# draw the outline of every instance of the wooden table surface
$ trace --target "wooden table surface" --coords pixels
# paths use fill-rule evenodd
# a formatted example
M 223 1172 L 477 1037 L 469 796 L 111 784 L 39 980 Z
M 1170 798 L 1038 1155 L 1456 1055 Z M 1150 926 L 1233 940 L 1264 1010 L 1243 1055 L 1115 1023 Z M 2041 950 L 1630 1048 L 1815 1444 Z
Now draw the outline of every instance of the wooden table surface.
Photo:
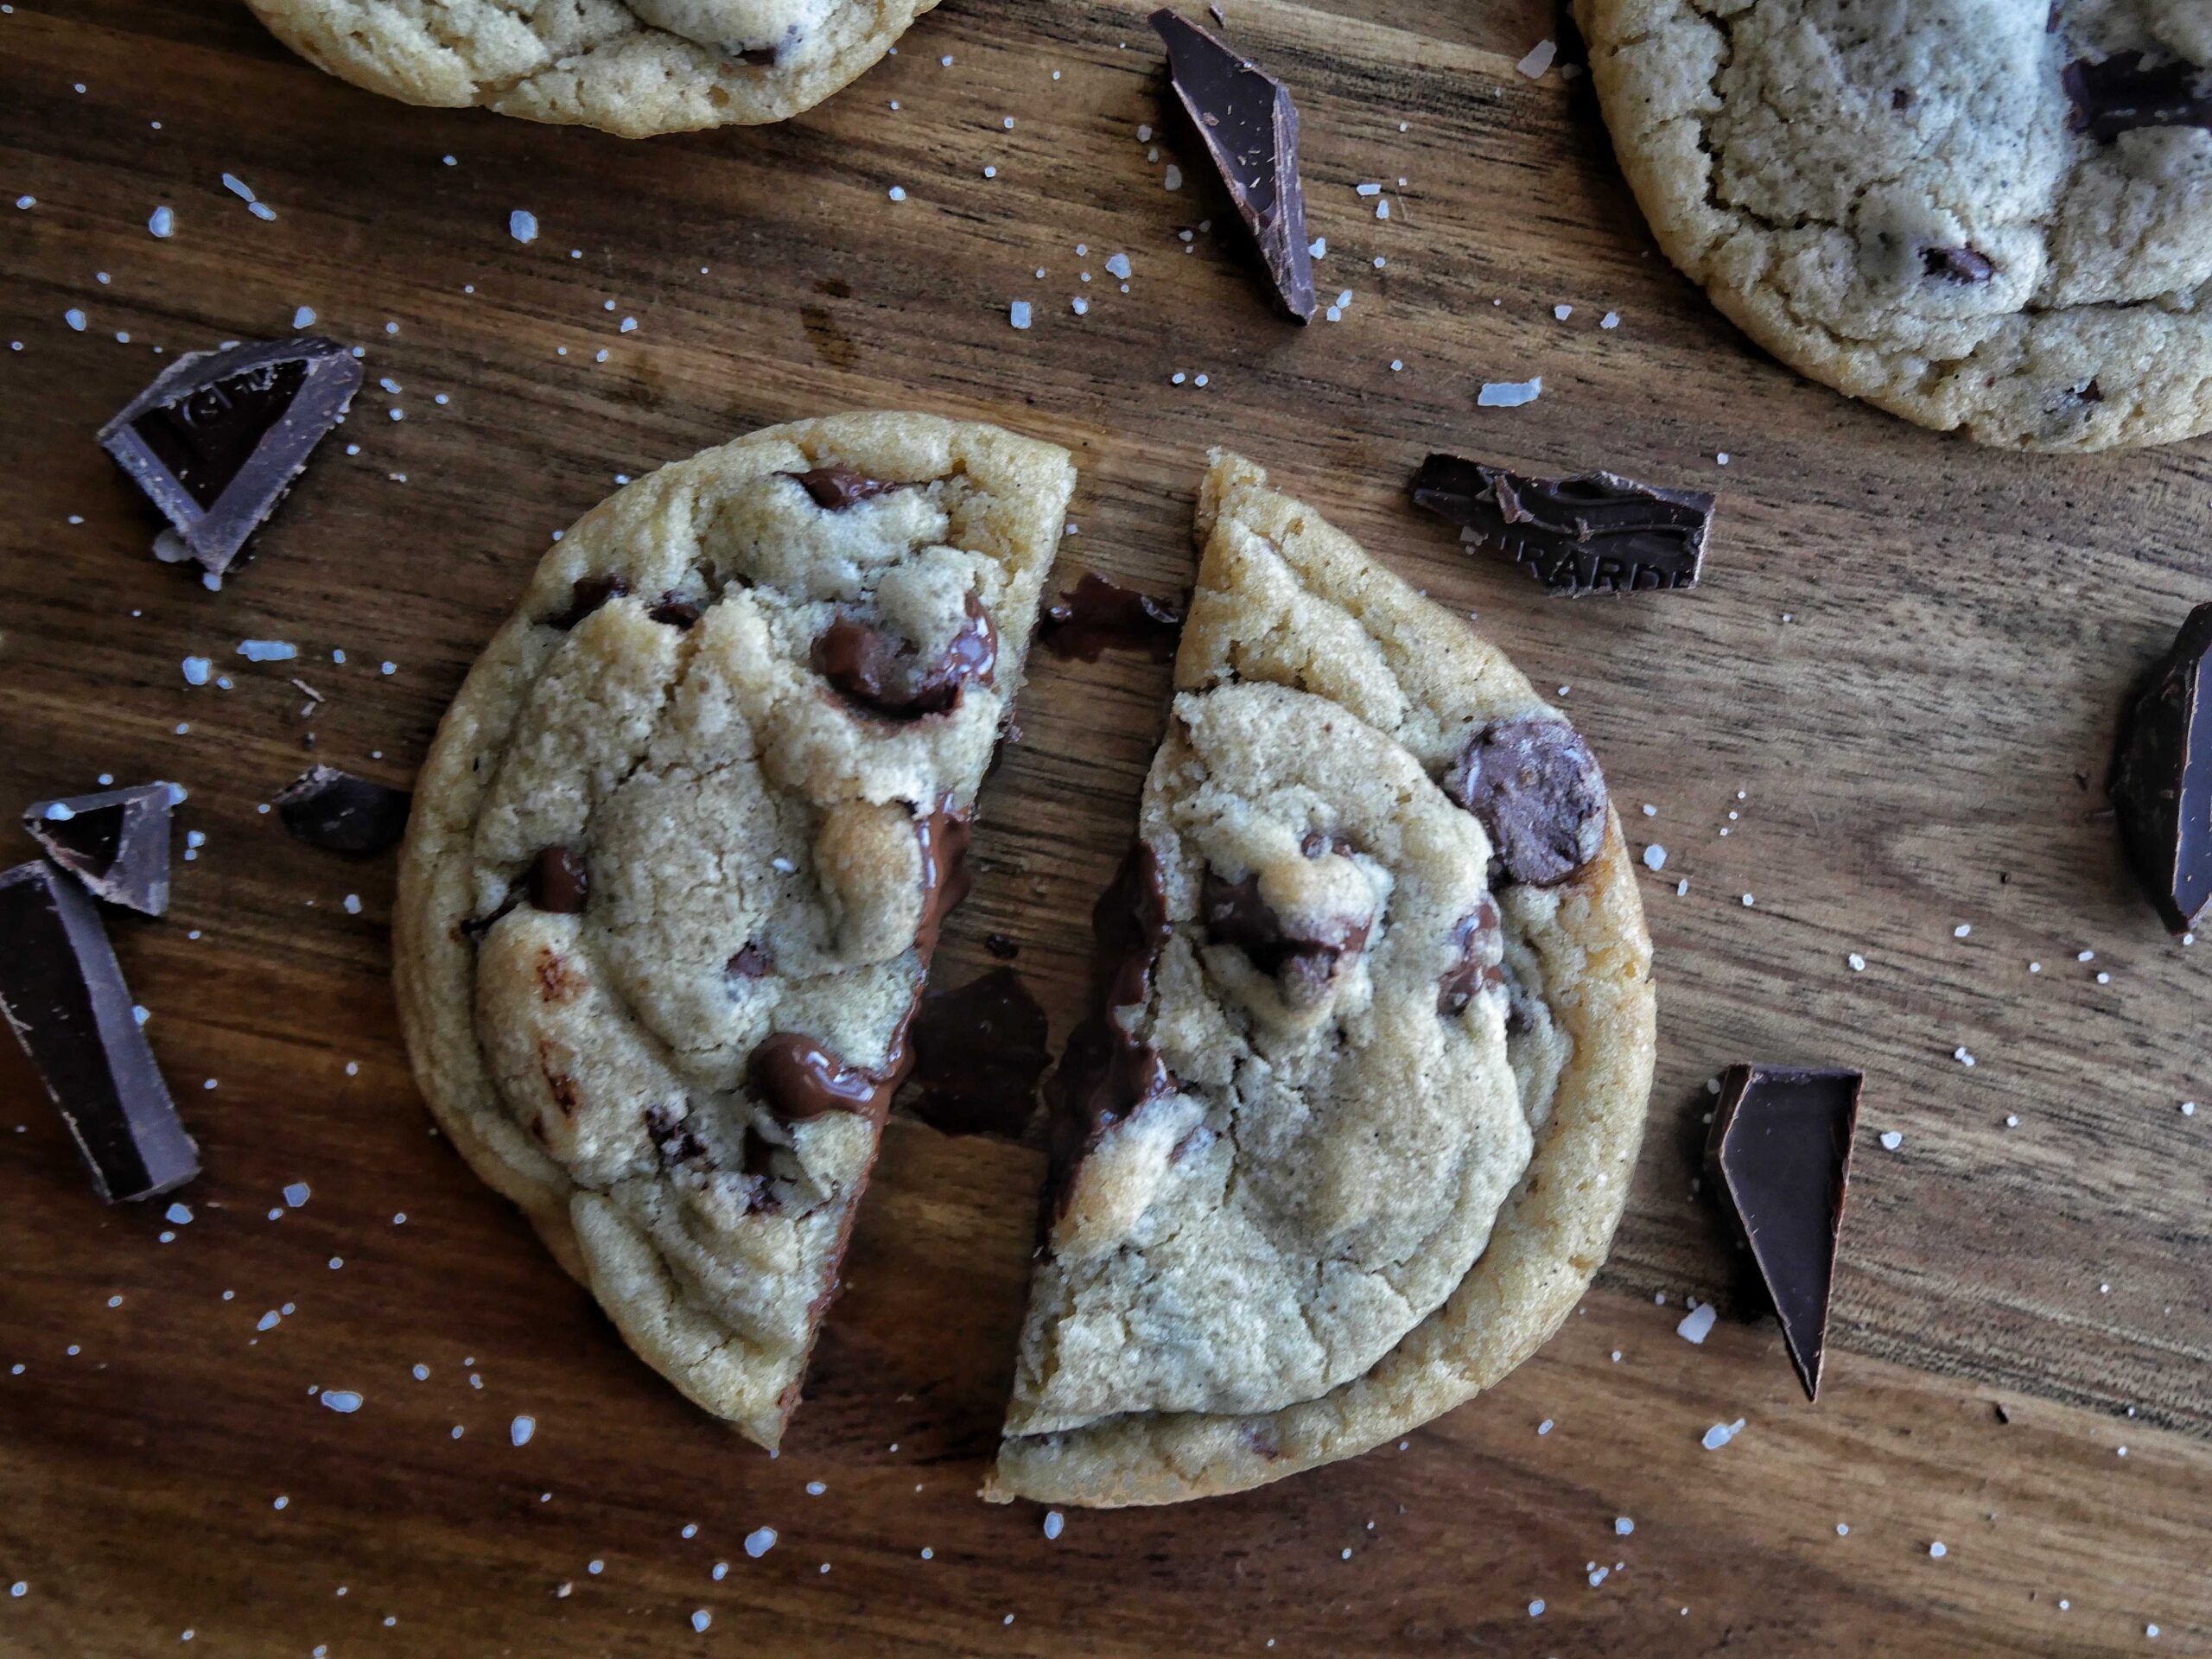
M 2208 952 L 2171 942 L 2123 868 L 2101 785 L 2125 690 L 2211 586 L 2207 443 L 2082 460 L 1993 454 L 1839 400 L 1754 353 L 1655 251 L 1616 170 L 1586 80 L 1515 71 L 1561 24 L 1539 0 L 1233 0 L 1232 35 L 1296 87 L 1322 289 L 1352 291 L 1340 323 L 1280 324 L 1213 201 L 1136 136 L 1159 117 L 1158 50 L 1138 9 L 952 0 L 847 93 L 788 125 L 638 143 L 374 99 L 289 56 L 232 0 L 18 0 L 0 16 L 0 803 L 161 776 L 189 788 L 180 825 L 206 835 L 163 922 L 111 916 L 118 950 L 205 1163 L 188 1224 L 96 1203 L 26 1065 L 0 1058 L 0 1653 L 301 1656 L 1342 1653 L 2013 1655 L 2212 1652 L 2212 1080 L 2204 1072 Z M 429 1128 L 405 1067 L 387 985 L 392 857 L 352 862 L 290 842 L 259 806 L 312 758 L 404 784 L 449 696 L 554 531 L 630 475 L 766 422 L 885 405 L 991 419 L 1071 446 L 1084 472 L 1061 569 L 1179 588 L 1204 449 L 1233 443 L 1499 640 L 1593 737 L 1635 838 L 1669 849 L 1647 888 L 1662 1004 L 1660 1068 L 1635 1195 L 1609 1265 L 1563 1332 L 1501 1388 L 1389 1449 L 1241 1497 L 1161 1511 L 1071 1514 L 1053 1541 L 1037 1509 L 976 1502 L 1008 1381 L 1040 1155 L 895 1122 L 787 1449 L 772 1462 L 665 1388 Z M 369 355 L 356 412 L 219 594 L 148 556 L 156 522 L 92 439 L 170 352 L 286 331 L 298 306 Z M 1064 1035 L 1080 997 L 1090 901 L 1119 854 L 1163 709 L 1164 668 L 1040 662 L 976 843 L 979 880 L 937 967 L 957 982 L 1002 931 Z M 1862 1065 L 1866 1098 L 1823 1402 L 1808 1407 L 1695 1183 L 1709 1077 L 1738 1058 Z M 1707 582 L 1694 594 L 1557 603 L 1408 508 L 1403 480 L 1428 448 L 1553 472 L 1599 466 L 1723 493 Z M 1478 410 L 1479 383 L 1541 374 L 1533 406 Z M 1724 1309 L 1701 1347 L 1675 1333 L 1688 1296 Z M 243 638 L 298 641 L 296 663 L 246 663 Z M 186 685 L 184 656 L 214 657 L 230 685 Z M 222 184 L 228 171 L 275 208 L 265 222 Z

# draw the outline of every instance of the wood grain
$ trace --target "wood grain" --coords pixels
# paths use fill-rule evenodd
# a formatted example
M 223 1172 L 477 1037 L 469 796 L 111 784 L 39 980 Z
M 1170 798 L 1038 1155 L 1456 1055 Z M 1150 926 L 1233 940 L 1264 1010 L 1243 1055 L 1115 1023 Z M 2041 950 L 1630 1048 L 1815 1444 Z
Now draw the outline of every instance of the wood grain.
M 160 775 L 190 788 L 181 823 L 207 836 L 162 924 L 111 916 L 118 951 L 207 1162 L 188 1225 L 95 1205 L 21 1059 L 0 1063 L 1 1367 L 0 1478 L 0 1653 L 216 1654 L 1171 1653 L 1975 1654 L 2212 1652 L 2212 1109 L 2180 1113 L 2205 1080 L 2205 960 L 2167 938 L 2122 867 L 2101 785 L 2125 690 L 2207 593 L 2208 447 L 2075 460 L 1992 454 L 1843 403 L 1754 353 L 1650 248 L 1582 83 L 1513 70 L 1559 24 L 1538 0 L 1232 4 L 1234 36 L 1298 90 L 1323 289 L 1354 294 L 1338 324 L 1279 325 L 1238 251 L 1197 180 L 1170 194 L 1136 129 L 1158 119 L 1157 53 L 1135 8 L 952 0 L 847 94 L 786 126 L 643 143 L 377 101 L 292 60 L 228 0 L 22 0 L 0 18 L 0 192 L 1 330 L 0 448 L 11 486 L 0 528 L 0 801 Z M 683 1405 L 429 1131 L 397 1041 L 386 982 L 391 860 L 346 862 L 290 842 L 257 808 L 312 757 L 404 783 L 448 697 L 553 532 L 629 475 L 767 421 L 872 405 L 985 417 L 1070 445 L 1084 473 L 1062 568 L 1167 588 L 1188 582 L 1190 502 L 1206 446 L 1233 443 L 1503 643 L 1593 737 L 1637 836 L 1669 849 L 1648 886 L 1662 997 L 1662 1068 L 1632 1209 L 1598 1288 L 1557 1340 L 1494 1394 L 1376 1455 L 1240 1498 L 1165 1512 L 1070 1516 L 1064 1536 L 972 1498 L 1004 1399 L 1039 1160 L 1029 1148 L 896 1124 L 788 1451 L 772 1463 Z M 170 352 L 286 330 L 302 304 L 403 391 L 369 396 L 219 594 L 148 557 L 153 522 L 90 439 Z M 1119 853 L 1161 715 L 1166 670 L 1113 658 L 1041 669 L 984 806 L 976 893 L 952 925 L 939 972 L 963 976 L 1002 931 L 1064 1033 L 1079 994 L 1088 904 Z M 1808 1408 L 1694 1186 L 1708 1077 L 1738 1058 L 1861 1065 L 1867 1101 L 1824 1401 Z M 1402 482 L 1432 446 L 1544 471 L 1602 466 L 1723 493 L 1707 585 L 1649 601 L 1554 603 L 1409 512 Z M 1478 411 L 1479 383 L 1542 374 L 1535 405 Z M 1701 1348 L 1673 1334 L 1687 1294 L 1729 1313 Z M 231 654 L 249 636 L 298 640 L 301 662 L 254 666 Z M 184 655 L 217 658 L 233 688 L 185 686 Z M 220 184 L 227 170 L 276 209 L 263 223 Z M 359 1389 L 358 1414 L 323 1410 L 315 1388 Z

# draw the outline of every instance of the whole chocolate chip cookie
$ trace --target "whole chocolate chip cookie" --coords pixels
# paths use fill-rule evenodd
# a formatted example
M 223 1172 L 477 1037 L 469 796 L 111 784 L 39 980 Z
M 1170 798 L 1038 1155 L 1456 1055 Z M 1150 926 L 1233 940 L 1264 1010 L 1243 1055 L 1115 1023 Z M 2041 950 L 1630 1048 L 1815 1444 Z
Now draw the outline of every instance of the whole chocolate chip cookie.
M 1144 787 L 1137 843 L 1097 910 L 1094 1013 L 1072 1035 L 1052 1085 L 1051 1164 L 1040 1252 L 1001 1450 L 985 1496 L 1099 1505 L 1162 1503 L 1243 1489 L 1366 1450 L 1456 1405 L 1511 1370 L 1565 1319 L 1601 1261 L 1624 1203 L 1651 1081 L 1655 1017 L 1641 899 L 1599 768 L 1582 739 L 1496 651 L 1239 458 L 1217 454 L 1198 503 L 1202 563 L 1178 660 L 1173 720 Z
M 1920 423 L 2005 448 L 2071 451 L 2174 441 L 2212 426 L 2212 12 L 2201 0 L 1576 0 L 1596 86 L 1621 164 L 1664 251 L 1754 339 L 1801 372 Z
M 815 106 L 873 67 L 933 0 L 248 0 L 277 38 L 327 72 L 372 91 L 412 104 L 447 107 L 477 105 L 537 121 L 588 125 L 626 137 L 781 120 Z
M 976 794 L 1013 700 L 1075 476 L 1065 452 L 999 429 L 916 415 L 873 413 L 772 427 L 643 478 L 584 516 L 540 565 L 519 610 L 487 646 L 446 717 L 418 783 L 401 877 L 394 944 L 399 1006 L 416 1075 L 442 1126 L 482 1177 L 523 1207 L 563 1265 L 591 1287 L 632 1348 L 692 1399 L 772 1448 L 790 1413 L 906 1058 L 906 1031 L 942 918 L 965 887 L 961 861 Z

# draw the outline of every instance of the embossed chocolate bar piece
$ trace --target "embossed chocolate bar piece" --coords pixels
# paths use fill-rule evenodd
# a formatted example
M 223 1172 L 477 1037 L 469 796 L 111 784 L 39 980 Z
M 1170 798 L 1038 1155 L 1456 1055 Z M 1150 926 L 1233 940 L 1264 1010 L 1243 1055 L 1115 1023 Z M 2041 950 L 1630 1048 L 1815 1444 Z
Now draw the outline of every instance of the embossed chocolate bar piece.
M 53 861 L 103 899 L 156 917 L 166 912 L 169 891 L 170 810 L 179 793 L 169 783 L 159 782 L 32 804 L 22 815 L 25 827 Z
M 1414 503 L 1463 527 L 1465 541 L 1490 547 L 1523 566 L 1554 594 L 1567 596 L 1695 587 L 1699 580 L 1716 498 L 1708 493 L 1649 486 L 1605 471 L 1554 480 L 1527 477 L 1446 454 L 1431 454 L 1410 486 Z
M 2082 60 L 2067 64 L 2062 72 L 2062 85 L 2074 106 L 2069 125 L 2107 143 L 2128 130 L 2156 126 L 2212 127 L 2212 72 L 2180 60 L 2149 66 L 2140 52 L 2124 52 L 2099 61 Z

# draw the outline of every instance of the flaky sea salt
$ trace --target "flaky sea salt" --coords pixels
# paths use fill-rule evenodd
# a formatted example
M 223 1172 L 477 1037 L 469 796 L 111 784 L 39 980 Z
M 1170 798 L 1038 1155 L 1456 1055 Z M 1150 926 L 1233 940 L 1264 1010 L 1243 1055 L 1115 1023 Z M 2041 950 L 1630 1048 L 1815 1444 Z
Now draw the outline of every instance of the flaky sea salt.
M 1531 79 L 1541 79 L 1552 67 L 1557 54 L 1557 45 L 1554 40 L 1547 39 L 1540 42 L 1518 61 L 1516 67 L 1519 73 Z
M 1740 1418 L 1731 1424 L 1715 1424 L 1703 1434 L 1700 1444 L 1708 1451 L 1720 1448 L 1730 1443 L 1742 1430 L 1745 1421 Z
M 1711 1303 L 1704 1303 L 1692 1309 L 1677 1325 L 1677 1334 L 1694 1344 L 1701 1344 L 1713 1328 L 1717 1319 L 1717 1310 Z
M 1541 394 L 1542 382 L 1541 376 L 1520 382 L 1495 383 L 1486 382 L 1482 385 L 1477 399 L 1478 407 L 1508 408 L 1522 406 L 1535 401 Z

